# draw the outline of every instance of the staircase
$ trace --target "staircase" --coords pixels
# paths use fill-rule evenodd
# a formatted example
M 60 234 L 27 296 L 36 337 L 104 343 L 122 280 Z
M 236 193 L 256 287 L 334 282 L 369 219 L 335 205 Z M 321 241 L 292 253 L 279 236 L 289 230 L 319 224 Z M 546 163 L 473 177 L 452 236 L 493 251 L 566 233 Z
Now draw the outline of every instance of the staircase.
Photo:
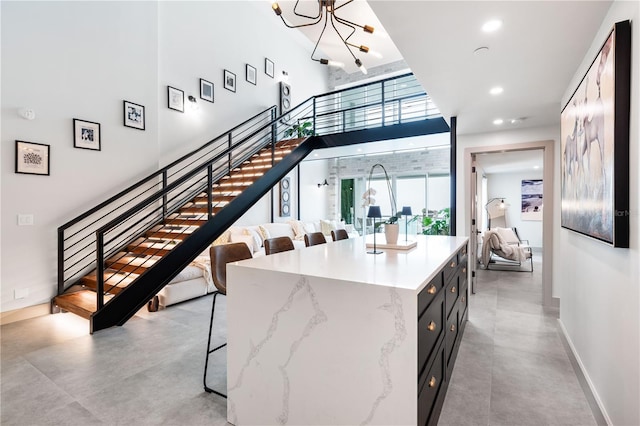
M 319 148 L 449 131 L 448 127 L 413 76 L 409 74 L 311 98 L 279 117 L 274 106 L 265 110 L 67 223 L 58 229 L 58 294 L 52 301 L 52 311 L 65 310 L 90 320 L 90 332 L 124 323 L 148 302 L 153 306 L 154 296 L 170 281 L 313 150 Z M 305 121 L 312 123 L 312 135 L 296 134 L 292 130 Z

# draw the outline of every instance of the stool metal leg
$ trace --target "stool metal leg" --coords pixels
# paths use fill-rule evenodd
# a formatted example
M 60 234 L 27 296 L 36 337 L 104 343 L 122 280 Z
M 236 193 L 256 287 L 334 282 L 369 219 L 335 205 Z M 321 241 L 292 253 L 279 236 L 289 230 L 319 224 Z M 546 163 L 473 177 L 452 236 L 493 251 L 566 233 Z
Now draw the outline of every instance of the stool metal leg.
M 224 294 L 216 290 L 213 294 L 213 298 L 211 315 L 209 332 L 207 350 L 204 372 L 203 381 L 205 391 L 210 393 L 214 393 L 227 399 L 227 395 L 215 390 L 211 388 L 207 385 L 207 375 L 209 359 L 211 354 L 216 351 L 226 346 L 226 342 L 220 345 L 213 349 L 211 349 L 211 344 L 213 324 L 215 308 L 216 299 L 219 294 L 224 296 Z

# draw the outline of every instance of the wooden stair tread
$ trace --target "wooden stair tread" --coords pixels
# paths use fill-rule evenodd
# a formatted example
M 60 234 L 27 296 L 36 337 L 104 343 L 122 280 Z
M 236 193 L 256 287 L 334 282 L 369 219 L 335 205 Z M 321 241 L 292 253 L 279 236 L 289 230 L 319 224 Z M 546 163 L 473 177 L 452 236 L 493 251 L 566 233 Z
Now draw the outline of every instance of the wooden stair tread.
M 56 296 L 54 299 L 54 304 L 65 311 L 71 312 L 88 320 L 92 314 L 97 310 L 97 296 L 95 292 L 90 290 L 83 290 Z M 113 296 L 104 295 L 105 303 Z

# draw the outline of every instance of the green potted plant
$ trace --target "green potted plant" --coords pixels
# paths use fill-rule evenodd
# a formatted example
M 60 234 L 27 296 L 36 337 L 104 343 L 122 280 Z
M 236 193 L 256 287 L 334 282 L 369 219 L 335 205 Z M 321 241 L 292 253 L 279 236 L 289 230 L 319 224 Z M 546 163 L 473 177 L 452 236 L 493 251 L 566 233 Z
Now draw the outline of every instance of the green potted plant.
M 446 208 L 439 211 L 436 217 L 424 216 L 422 222 L 424 235 L 449 235 L 450 209 Z
M 306 121 L 302 122 L 299 122 L 295 125 L 292 126 L 284 132 L 284 136 L 288 138 L 301 138 L 315 135 L 314 134 L 313 125 L 311 121 Z

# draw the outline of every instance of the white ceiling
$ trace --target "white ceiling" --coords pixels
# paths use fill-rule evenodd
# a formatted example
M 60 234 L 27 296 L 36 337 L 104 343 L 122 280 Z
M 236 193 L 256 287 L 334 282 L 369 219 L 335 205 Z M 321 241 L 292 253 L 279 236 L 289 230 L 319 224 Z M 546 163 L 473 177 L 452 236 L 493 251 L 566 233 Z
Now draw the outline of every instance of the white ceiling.
M 562 97 L 593 40 L 612 1 L 379 1 L 371 0 L 369 4 L 415 74 L 446 118 L 457 116 L 458 134 L 490 132 L 517 126 L 521 128 L 554 125 L 559 123 Z M 482 24 L 491 19 L 500 19 L 504 25 L 497 32 L 488 34 L 481 31 Z M 505 89 L 501 96 L 490 96 L 489 89 L 498 85 Z M 490 48 L 485 54 L 477 55 L 473 51 L 482 46 Z M 493 119 L 503 118 L 506 123 L 499 127 L 493 124 Z M 523 119 L 517 124 L 511 124 L 508 120 L 514 118 Z

